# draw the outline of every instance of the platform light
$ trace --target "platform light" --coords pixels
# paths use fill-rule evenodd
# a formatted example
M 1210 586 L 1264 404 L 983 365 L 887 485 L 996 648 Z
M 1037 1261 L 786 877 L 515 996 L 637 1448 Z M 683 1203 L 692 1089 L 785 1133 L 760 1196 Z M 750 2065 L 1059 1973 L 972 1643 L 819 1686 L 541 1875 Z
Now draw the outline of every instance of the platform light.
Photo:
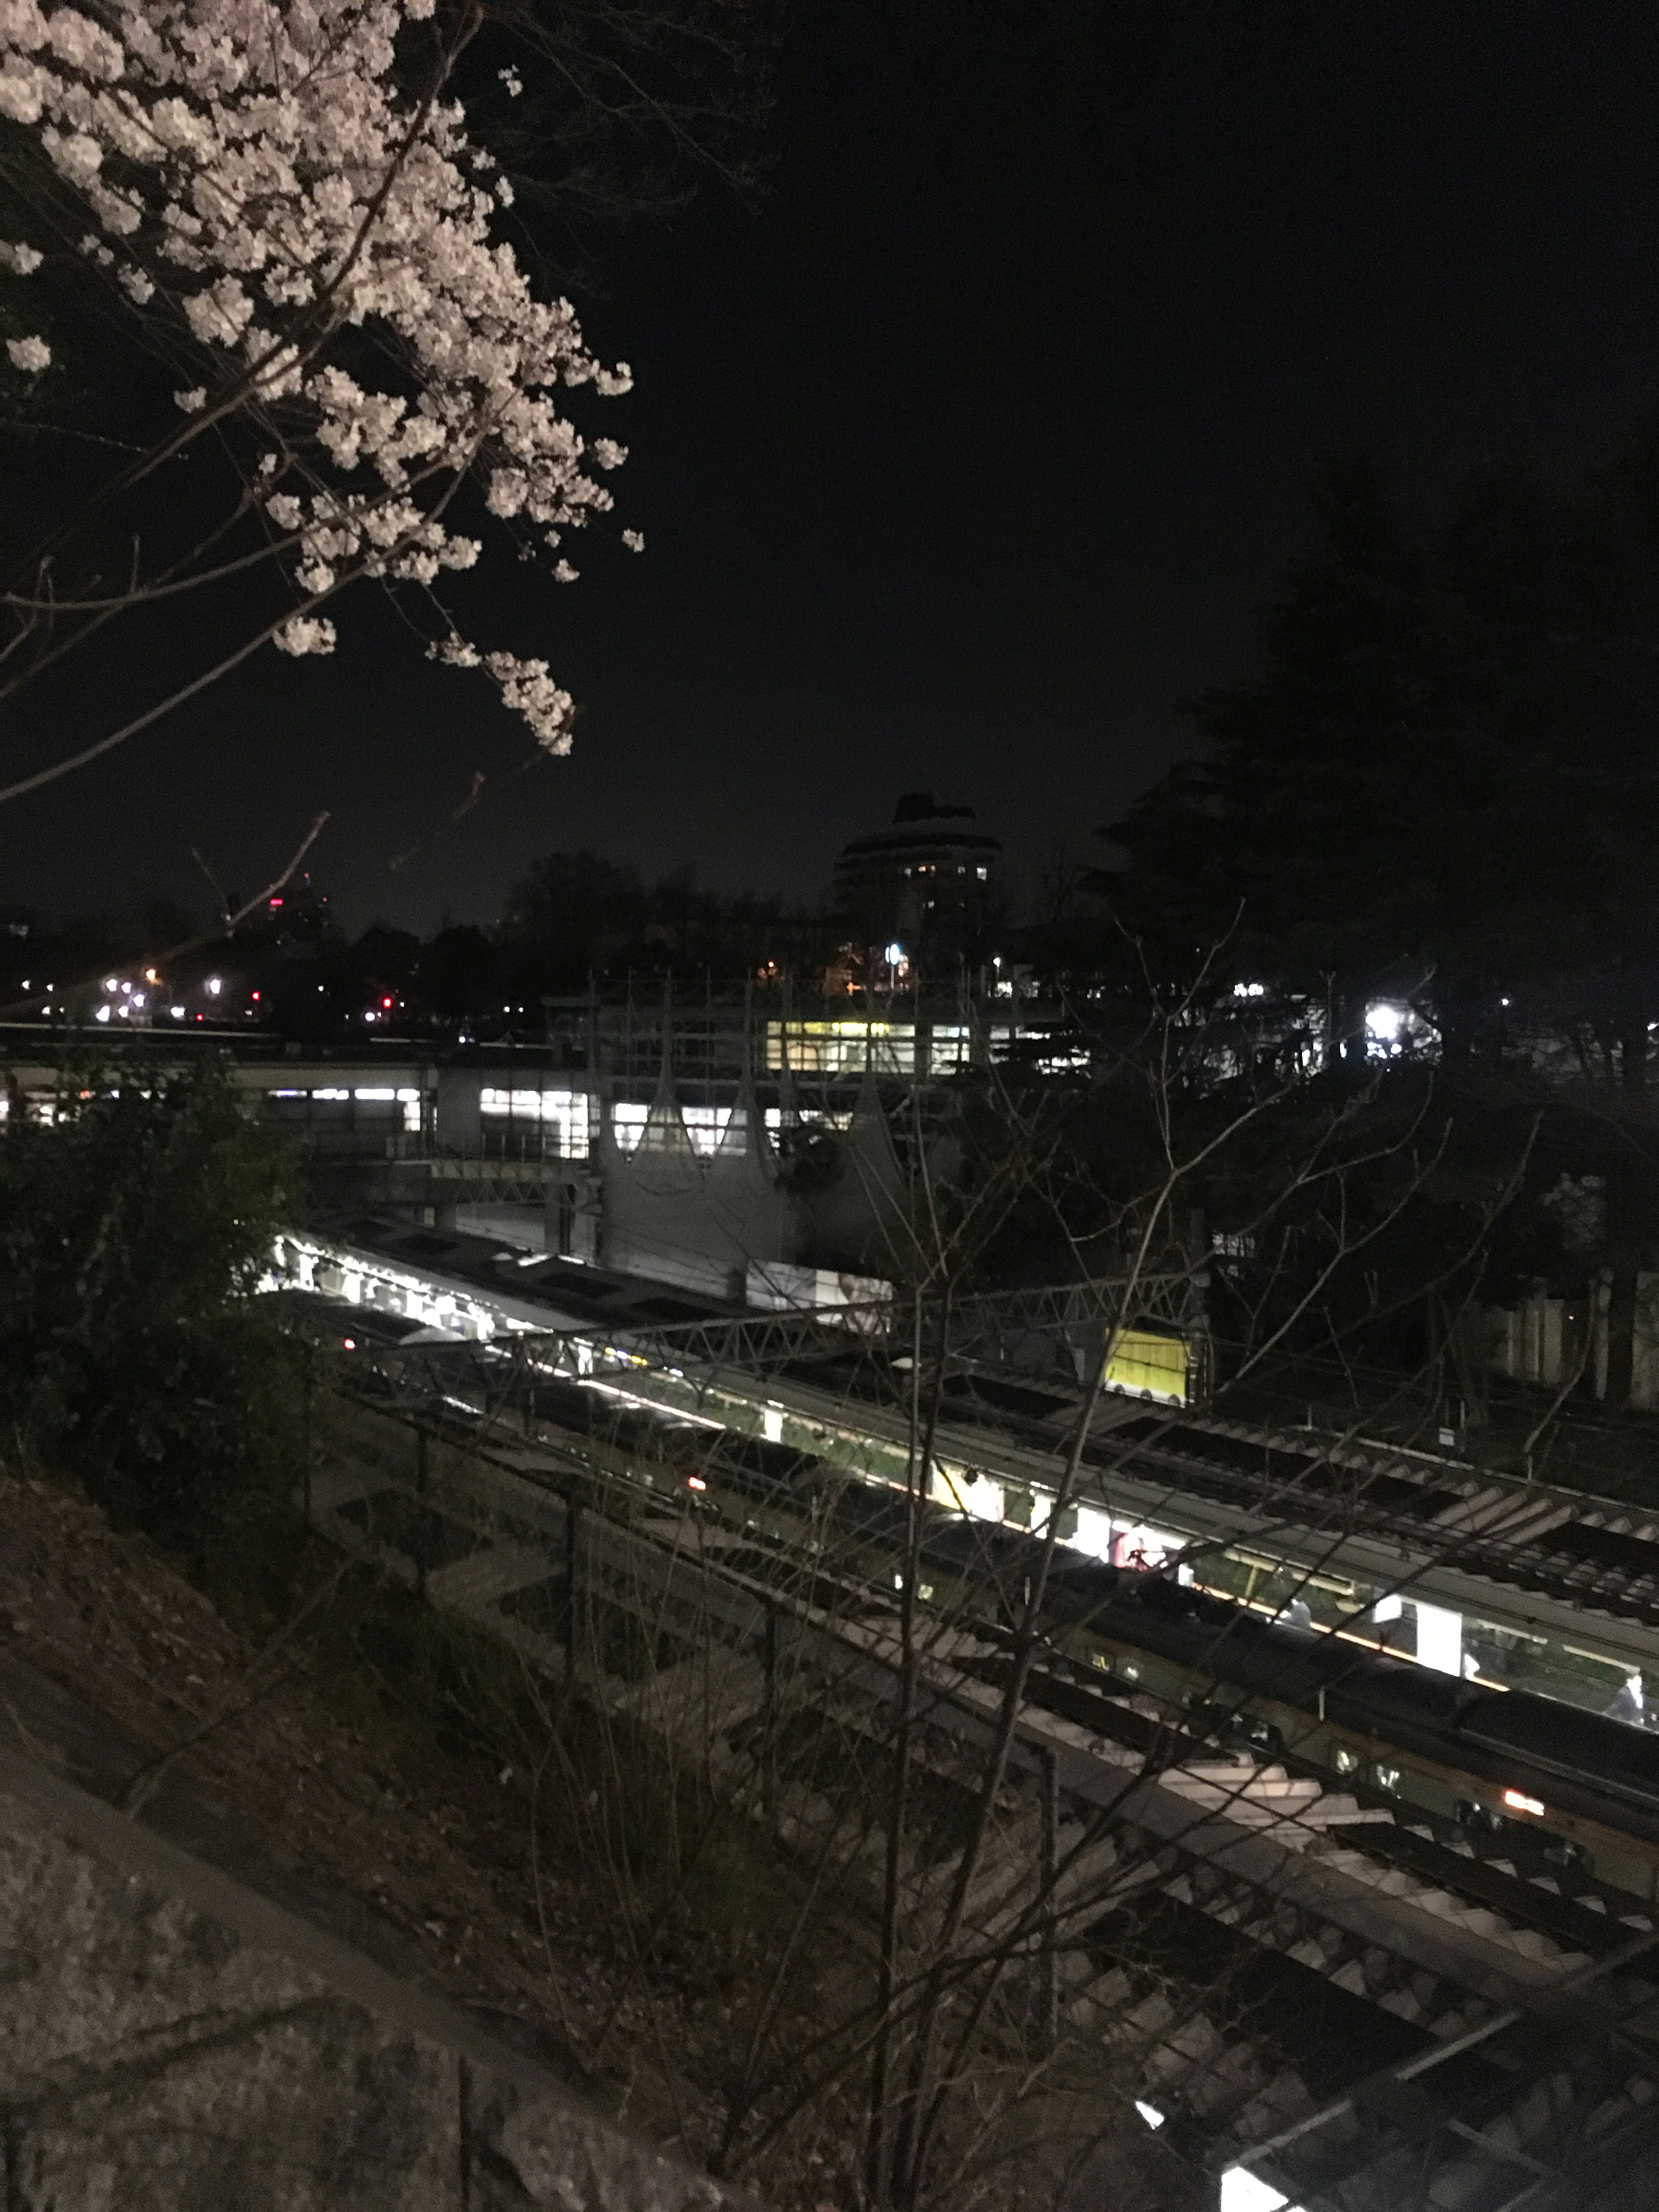
M 1219 2212 L 1279 2212 L 1289 2204 L 1285 2195 L 1256 2175 L 1239 2166 L 1224 2170 L 1220 2179 Z
M 1505 1789 L 1503 1793 L 1503 1803 L 1508 1810 L 1540 1818 L 1546 1812 L 1546 1806 L 1541 1801 L 1515 1789 Z

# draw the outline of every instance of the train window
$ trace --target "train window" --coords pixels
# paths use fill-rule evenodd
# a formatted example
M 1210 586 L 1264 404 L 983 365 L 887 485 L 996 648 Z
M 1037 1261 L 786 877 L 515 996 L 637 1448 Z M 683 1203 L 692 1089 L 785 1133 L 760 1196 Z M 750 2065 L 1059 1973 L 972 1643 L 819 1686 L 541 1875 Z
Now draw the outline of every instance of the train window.
M 1516 1789 L 1505 1789 L 1503 1793 L 1503 1802 L 1509 1810 L 1534 1817 L 1541 1817 L 1547 1809 L 1543 1802 Z
M 1363 1763 L 1360 1753 L 1346 1746 L 1338 1745 L 1333 1753 L 1333 1762 L 1336 1773 L 1346 1778 L 1358 1772 Z
M 1590 1855 L 1586 1846 L 1575 1841 L 1561 1838 L 1545 1849 L 1543 1856 L 1547 1863 L 1561 1869 L 1573 1873 L 1588 1873 L 1591 1867 Z
M 1400 1794 L 1403 1779 L 1401 1770 L 1395 1765 L 1378 1762 L 1372 1768 L 1372 1781 L 1378 1790 L 1389 1794 Z

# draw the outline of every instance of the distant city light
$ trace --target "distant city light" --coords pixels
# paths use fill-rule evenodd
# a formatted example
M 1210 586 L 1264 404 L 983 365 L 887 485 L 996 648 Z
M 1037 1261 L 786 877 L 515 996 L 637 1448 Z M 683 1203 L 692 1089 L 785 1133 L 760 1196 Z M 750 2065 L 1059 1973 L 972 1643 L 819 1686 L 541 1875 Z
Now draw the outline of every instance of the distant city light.
M 112 976 L 104 980 L 103 988 L 106 994 L 114 994 L 119 988 L 118 978 Z
M 1401 1036 L 1406 1018 L 1405 1012 L 1399 1006 L 1386 1003 L 1377 1003 L 1368 1007 L 1365 1018 L 1366 1031 L 1374 1041 L 1382 1043 L 1395 1043 Z
M 222 979 L 216 975 L 207 979 L 206 987 L 209 994 L 216 997 L 222 992 Z
M 132 1004 L 134 1007 L 142 1009 L 146 1003 L 144 993 L 135 993 L 132 999 Z
M 1267 988 L 1265 984 L 1260 981 L 1249 982 L 1240 981 L 1233 985 L 1233 996 L 1244 999 L 1257 999 L 1266 996 Z
M 111 1018 L 111 1009 L 106 1004 L 97 1007 L 95 1019 L 102 1023 L 107 1023 Z
M 168 1010 L 173 1018 L 179 1019 L 185 1018 L 186 1011 L 185 1007 L 181 1005 L 173 1005 Z
M 1164 2112 L 1146 2101 L 1135 2100 L 1135 2110 L 1150 2129 L 1157 2130 L 1164 2124 L 1166 2116 Z
M 902 946 L 896 940 L 887 944 L 884 951 L 884 957 L 889 965 L 897 966 L 905 957 Z
M 161 980 L 157 970 L 153 967 L 149 967 L 143 972 L 144 981 L 152 985 L 157 985 Z

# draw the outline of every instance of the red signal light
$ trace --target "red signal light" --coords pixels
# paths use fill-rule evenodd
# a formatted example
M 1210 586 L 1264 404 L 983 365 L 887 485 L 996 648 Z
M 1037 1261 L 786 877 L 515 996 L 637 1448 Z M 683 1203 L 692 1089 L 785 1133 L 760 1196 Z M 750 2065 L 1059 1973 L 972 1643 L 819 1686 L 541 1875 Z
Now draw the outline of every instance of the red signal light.
M 382 1009 L 391 1010 L 395 1003 L 392 996 L 384 996 L 381 1001 Z

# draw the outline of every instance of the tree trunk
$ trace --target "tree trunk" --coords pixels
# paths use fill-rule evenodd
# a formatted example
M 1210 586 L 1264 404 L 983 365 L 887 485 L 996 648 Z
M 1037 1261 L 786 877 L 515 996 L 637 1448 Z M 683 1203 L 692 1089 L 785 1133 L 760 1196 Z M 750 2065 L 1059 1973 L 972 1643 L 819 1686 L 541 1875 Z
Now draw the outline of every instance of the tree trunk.
M 1634 1371 L 1634 1338 L 1637 1310 L 1638 1259 L 1633 1249 L 1622 1243 L 1615 1248 L 1611 1267 L 1607 1320 L 1607 1355 L 1604 1401 L 1610 1408 L 1621 1409 L 1629 1405 Z M 1625 1177 L 1619 1177 L 1610 1195 L 1610 1201 Z
M 1607 1314 L 1607 1361 L 1604 1401 L 1610 1408 L 1622 1409 L 1629 1405 L 1633 1379 L 1638 1273 L 1641 1261 L 1640 1203 L 1641 1163 L 1626 1142 L 1616 1157 L 1607 1189 L 1610 1283 Z M 1627 967 L 1620 970 L 1617 1017 L 1620 1086 L 1627 1101 L 1640 1101 L 1645 1094 L 1649 1048 L 1645 1003 L 1639 1000 Z
M 1366 1024 L 1368 994 L 1364 984 L 1351 978 L 1337 980 L 1331 989 L 1328 1003 L 1331 1034 L 1328 1040 L 1327 1066 L 1343 1081 L 1357 1085 L 1364 1082 L 1369 1072 L 1369 1038 Z

